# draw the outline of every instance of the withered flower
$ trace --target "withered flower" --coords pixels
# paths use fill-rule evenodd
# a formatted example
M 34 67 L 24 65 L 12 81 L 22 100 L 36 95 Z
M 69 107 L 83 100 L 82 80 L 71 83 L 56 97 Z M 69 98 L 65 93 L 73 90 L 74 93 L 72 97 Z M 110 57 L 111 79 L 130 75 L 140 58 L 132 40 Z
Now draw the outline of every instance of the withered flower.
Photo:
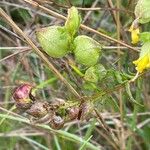
M 33 87 L 31 85 L 27 84 L 23 84 L 21 85 L 15 89 L 15 90 L 13 94 L 13 99 L 15 100 L 16 104 L 17 107 L 19 108 L 26 109 L 30 108 L 33 101 L 33 95 L 31 93 L 31 91 Z M 31 96 L 31 94 L 32 95 L 32 99 Z
M 39 118 L 40 118 L 44 116 L 48 113 L 48 103 L 46 102 L 38 101 L 34 103 L 33 104 L 26 112 L 34 117 Z
M 55 115 L 55 117 L 54 115 L 50 123 L 50 127 L 54 129 L 58 129 L 56 130 L 61 129 L 64 125 L 64 119 L 62 117 L 58 116 Z

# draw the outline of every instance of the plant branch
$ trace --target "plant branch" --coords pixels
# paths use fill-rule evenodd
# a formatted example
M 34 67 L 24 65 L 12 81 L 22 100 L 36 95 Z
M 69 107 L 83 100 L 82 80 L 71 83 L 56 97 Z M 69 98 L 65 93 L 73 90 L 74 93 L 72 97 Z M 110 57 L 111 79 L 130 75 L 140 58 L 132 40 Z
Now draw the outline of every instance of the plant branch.
M 17 33 L 25 39 L 28 45 L 30 45 L 35 52 L 43 61 L 56 76 L 64 83 L 77 98 L 80 98 L 80 96 L 76 91 L 70 84 L 59 72 L 53 65 L 51 62 L 50 63 L 47 57 L 45 57 L 45 56 L 35 45 L 30 39 L 13 21 L 2 9 L 1 7 L 0 10 L 0 16 L 2 16 L 9 24 Z

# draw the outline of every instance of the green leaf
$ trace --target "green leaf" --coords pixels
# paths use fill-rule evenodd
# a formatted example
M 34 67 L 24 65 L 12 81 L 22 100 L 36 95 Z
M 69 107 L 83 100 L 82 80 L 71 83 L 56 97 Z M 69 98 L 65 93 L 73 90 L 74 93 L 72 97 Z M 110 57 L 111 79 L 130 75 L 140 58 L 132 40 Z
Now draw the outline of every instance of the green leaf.
M 140 105 L 138 106 L 144 107 L 144 106 L 136 101 L 132 95 L 130 88 L 130 84 L 128 83 L 126 83 L 126 91 L 132 103 L 133 102 L 135 104 Z
M 34 140 L 30 138 L 24 136 L 20 136 L 21 138 L 29 142 L 29 143 L 33 143 L 31 144 L 35 145 L 44 150 L 49 150 L 49 148 L 48 148 Z
M 150 0 L 139 0 L 137 3 L 136 8 L 135 6 L 135 11 L 134 11 L 136 18 L 139 18 L 139 22 L 142 24 L 147 23 L 150 21 Z
M 87 142 L 90 141 L 91 137 L 92 139 L 92 134 L 83 144 L 79 149 L 80 150 L 85 150 Z
M 117 82 L 118 80 L 118 83 L 122 84 L 120 83 L 123 83 L 123 80 L 120 72 L 119 71 L 115 71 L 114 74 L 116 78 Z
M 144 42 L 142 43 L 149 42 L 150 42 L 150 32 L 144 32 L 139 34 L 140 38 L 140 41 Z
M 150 54 L 150 42 L 146 42 L 146 44 L 145 42 L 141 49 L 140 56 L 141 57 L 146 56 L 144 55 Z
M 69 139 L 67 140 L 72 141 L 76 143 L 84 144 L 86 142 L 87 149 L 88 148 L 90 148 L 92 150 L 99 150 L 101 149 L 97 147 L 91 143 L 87 141 L 87 142 L 83 139 L 78 136 L 75 135 L 62 130 L 55 130 L 51 129 L 48 125 L 41 125 L 38 124 L 34 126 L 40 127 L 44 129 L 49 131 L 53 131 L 54 133 L 59 135 L 59 136 L 64 138 L 65 139 Z M 6 114 L 0 114 L 1 119 L 2 118 L 6 117 L 5 118 L 18 121 L 24 123 L 30 124 L 29 120 L 25 118 L 25 119 L 18 117 L 10 115 L 9 116 Z M 19 134 L 18 135 L 19 137 Z

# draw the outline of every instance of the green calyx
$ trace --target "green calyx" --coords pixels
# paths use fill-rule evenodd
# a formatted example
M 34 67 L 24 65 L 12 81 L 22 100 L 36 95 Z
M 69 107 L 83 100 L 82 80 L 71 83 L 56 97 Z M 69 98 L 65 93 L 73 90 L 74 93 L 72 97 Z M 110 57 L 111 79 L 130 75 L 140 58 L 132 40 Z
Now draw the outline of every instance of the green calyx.
M 72 37 L 78 32 L 80 24 L 81 24 L 81 18 L 79 14 L 78 13 L 78 9 L 77 11 L 76 7 L 72 6 L 74 7 L 71 7 L 68 11 L 68 15 L 67 20 L 65 24 L 66 29 Z
M 77 36 L 74 41 L 74 48 L 75 46 L 74 51 L 75 57 L 77 62 L 84 65 L 89 67 L 95 65 L 98 61 L 99 58 L 101 54 L 101 45 L 97 42 L 91 38 L 87 37 L 89 36 L 82 35 L 81 36 Z

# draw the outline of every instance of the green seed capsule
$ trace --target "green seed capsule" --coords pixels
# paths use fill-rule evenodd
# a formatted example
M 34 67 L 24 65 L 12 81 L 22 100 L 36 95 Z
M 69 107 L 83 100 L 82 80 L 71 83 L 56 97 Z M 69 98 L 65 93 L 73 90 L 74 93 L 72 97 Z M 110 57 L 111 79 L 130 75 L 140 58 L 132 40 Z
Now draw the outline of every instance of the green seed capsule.
M 37 38 L 41 46 L 46 53 L 50 56 L 56 58 L 60 58 L 64 56 L 68 53 L 69 49 L 70 37 L 66 31 L 67 30 L 63 27 L 57 26 L 51 26 L 49 27 L 48 27 L 37 30 L 36 34 L 37 36 Z
M 92 66 L 96 64 L 100 56 L 101 52 L 101 45 L 97 42 L 91 38 L 87 36 L 81 35 L 82 36 L 77 36 L 74 41 L 74 45 L 75 47 L 74 52 L 76 60 L 78 63 L 88 66 Z

